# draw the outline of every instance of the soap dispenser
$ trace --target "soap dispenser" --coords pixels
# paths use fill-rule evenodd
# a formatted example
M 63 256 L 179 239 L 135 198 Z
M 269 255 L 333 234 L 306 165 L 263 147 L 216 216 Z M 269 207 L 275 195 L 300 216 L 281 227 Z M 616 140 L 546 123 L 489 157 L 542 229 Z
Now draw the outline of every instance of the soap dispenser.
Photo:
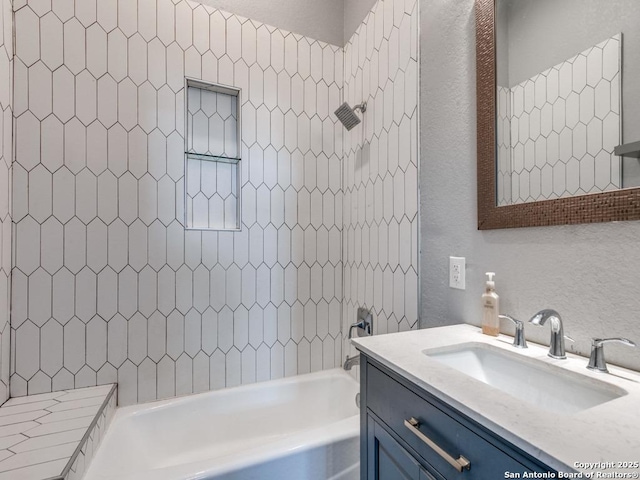
M 482 328 L 483 334 L 494 336 L 498 336 L 499 332 L 499 297 L 495 290 L 495 283 L 493 279 L 496 273 L 492 272 L 486 272 L 487 278 L 485 292 L 482 296 L 483 315 Z

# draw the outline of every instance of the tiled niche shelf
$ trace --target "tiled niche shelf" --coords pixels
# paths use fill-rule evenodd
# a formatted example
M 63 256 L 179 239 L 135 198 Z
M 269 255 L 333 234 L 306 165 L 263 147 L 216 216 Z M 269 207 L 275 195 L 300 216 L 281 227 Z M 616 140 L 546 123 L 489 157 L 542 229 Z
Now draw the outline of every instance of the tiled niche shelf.
M 185 171 L 185 225 L 187 229 L 198 230 L 214 230 L 239 231 L 241 227 L 240 212 L 241 199 L 240 162 L 240 89 L 188 78 L 185 82 L 186 99 Z

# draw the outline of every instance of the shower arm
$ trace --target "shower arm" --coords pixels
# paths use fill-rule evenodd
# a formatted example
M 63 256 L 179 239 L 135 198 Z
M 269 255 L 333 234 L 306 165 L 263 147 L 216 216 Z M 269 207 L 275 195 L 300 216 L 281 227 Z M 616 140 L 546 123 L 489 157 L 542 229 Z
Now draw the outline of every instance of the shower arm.
M 354 112 L 355 110 L 359 110 L 362 112 L 360 113 L 365 113 L 367 108 L 367 103 L 365 102 L 361 102 L 363 103 L 354 106 L 353 108 Z

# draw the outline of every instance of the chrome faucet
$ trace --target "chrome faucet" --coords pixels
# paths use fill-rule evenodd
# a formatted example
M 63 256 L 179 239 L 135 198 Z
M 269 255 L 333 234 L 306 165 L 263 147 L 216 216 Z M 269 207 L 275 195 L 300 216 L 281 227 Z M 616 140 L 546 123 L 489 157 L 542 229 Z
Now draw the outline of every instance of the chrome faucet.
M 538 326 L 544 326 L 549 320 L 551 329 L 550 346 L 548 355 L 553 358 L 560 359 L 566 359 L 564 338 L 574 341 L 569 337 L 565 337 L 563 327 L 563 323 L 560 314 L 556 311 L 552 309 L 544 309 L 534 315 L 528 322 Z
M 587 369 L 593 370 L 604 373 L 608 372 L 605 360 L 603 345 L 606 343 L 615 342 L 624 344 L 628 346 L 634 347 L 636 346 L 635 342 L 625 338 L 611 338 L 605 339 L 593 338 L 592 341 L 591 353 Z
M 515 327 L 515 333 L 514 337 L 513 346 L 517 348 L 528 348 L 525 337 L 524 330 L 524 325 L 522 321 L 516 319 L 509 315 L 499 315 L 499 318 L 502 319 L 508 320 L 514 323 Z
M 352 367 L 356 365 L 360 365 L 360 355 L 356 355 L 352 357 L 347 356 L 346 358 L 343 366 L 344 370 L 351 370 Z

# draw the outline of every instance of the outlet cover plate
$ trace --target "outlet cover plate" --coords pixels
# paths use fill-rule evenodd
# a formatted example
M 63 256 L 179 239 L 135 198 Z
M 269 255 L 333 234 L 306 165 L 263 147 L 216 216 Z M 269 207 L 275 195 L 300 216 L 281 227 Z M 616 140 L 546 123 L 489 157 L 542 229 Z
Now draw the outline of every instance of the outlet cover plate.
M 449 259 L 449 285 L 451 288 L 465 290 L 465 276 L 466 272 L 465 269 L 466 261 L 465 257 L 455 257 L 451 256 Z

